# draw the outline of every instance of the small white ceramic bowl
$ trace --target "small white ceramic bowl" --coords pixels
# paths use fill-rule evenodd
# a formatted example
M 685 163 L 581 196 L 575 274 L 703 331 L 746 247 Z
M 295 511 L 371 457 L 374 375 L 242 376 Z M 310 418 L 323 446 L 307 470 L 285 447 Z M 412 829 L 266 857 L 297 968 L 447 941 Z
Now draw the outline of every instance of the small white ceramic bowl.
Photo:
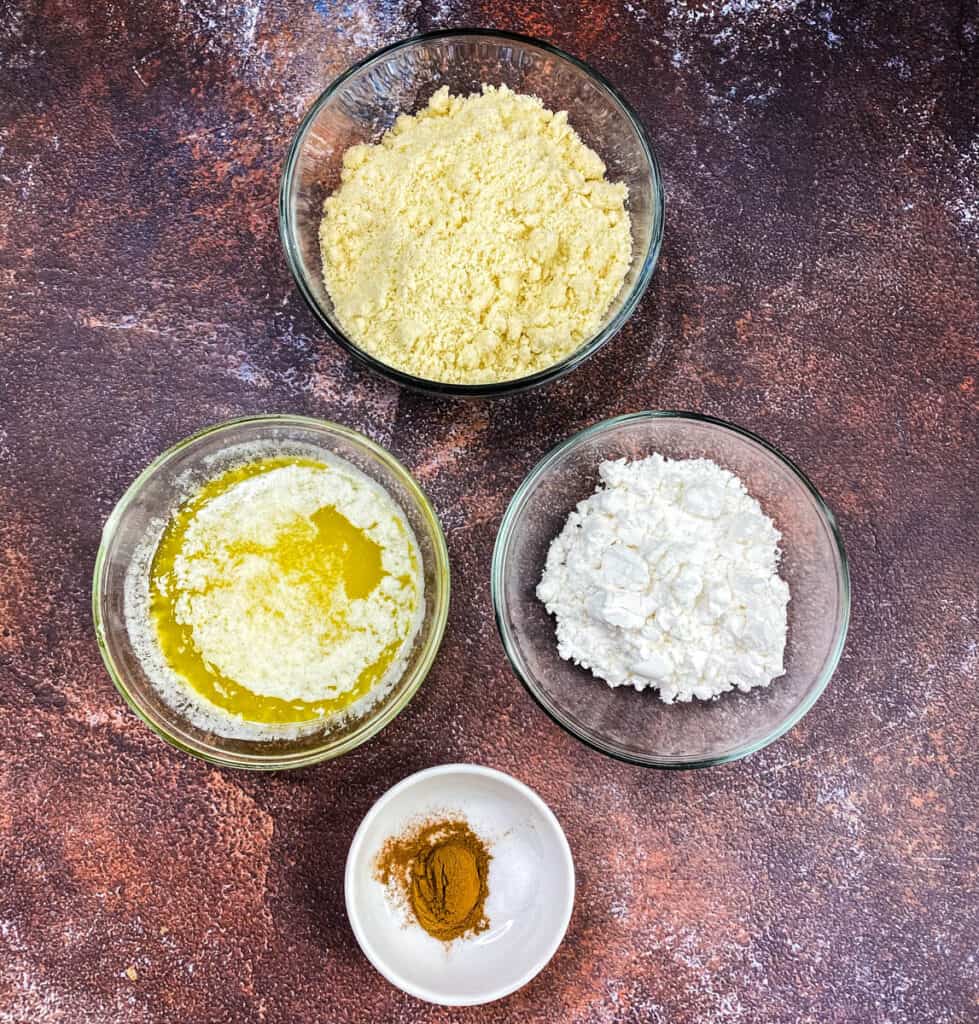
M 476 1005 L 502 998 L 526 984 L 548 963 L 565 935 L 573 907 L 575 878 L 570 848 L 557 818 L 535 792 L 504 773 L 476 765 L 452 764 L 428 769 L 408 777 L 384 794 L 366 815 L 353 840 L 346 863 L 345 894 L 348 917 L 360 947 L 377 970 L 395 986 L 424 1001 L 449 1006 Z M 491 928 L 481 934 L 444 945 L 430 936 L 393 903 L 374 873 L 376 857 L 387 838 L 401 834 L 413 822 L 429 816 L 460 816 L 487 844 L 490 852 L 489 891 L 486 909 Z

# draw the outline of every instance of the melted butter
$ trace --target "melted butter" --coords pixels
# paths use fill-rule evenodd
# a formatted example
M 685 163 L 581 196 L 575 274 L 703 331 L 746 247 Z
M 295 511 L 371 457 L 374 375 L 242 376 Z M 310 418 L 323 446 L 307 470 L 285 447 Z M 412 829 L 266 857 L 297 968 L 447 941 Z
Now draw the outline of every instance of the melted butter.
M 174 582 L 175 561 L 182 552 L 188 529 L 203 506 L 245 480 L 284 466 L 297 465 L 329 471 L 329 465 L 312 459 L 282 457 L 257 460 L 231 470 L 212 480 L 180 507 L 165 528 L 150 567 L 150 607 L 160 648 L 170 668 L 203 698 L 227 712 L 253 722 L 273 724 L 300 723 L 336 714 L 365 696 L 381 680 L 397 656 L 401 642 L 390 643 L 375 662 L 365 668 L 352 688 L 338 697 L 314 702 L 294 701 L 258 694 L 219 672 L 203 658 L 194 641 L 192 627 L 177 620 L 175 606 L 180 594 Z M 367 597 L 385 576 L 381 547 L 333 506 L 324 506 L 310 517 L 279 533 L 273 545 L 233 544 L 225 546 L 232 567 L 245 556 L 260 555 L 271 569 L 255 599 L 269 598 L 276 583 L 283 581 L 303 586 L 322 626 L 320 642 L 325 645 L 346 627 L 345 602 L 336 600 L 340 583 L 348 601 Z M 418 568 L 412 554 L 412 569 Z

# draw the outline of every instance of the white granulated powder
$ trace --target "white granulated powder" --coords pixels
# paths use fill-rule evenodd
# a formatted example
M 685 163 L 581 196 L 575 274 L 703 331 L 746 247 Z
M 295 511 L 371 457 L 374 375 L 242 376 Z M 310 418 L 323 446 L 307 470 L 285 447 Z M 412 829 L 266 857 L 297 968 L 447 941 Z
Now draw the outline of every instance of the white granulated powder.
M 638 461 L 605 461 L 599 468 L 601 482 L 594 495 L 581 501 L 551 545 L 536 595 L 556 618 L 559 653 L 613 686 L 655 687 L 664 702 L 710 699 L 735 688 L 744 691 L 766 685 L 782 674 L 790 587 L 778 574 L 780 532 L 736 476 L 707 459 L 671 460 L 656 454 Z

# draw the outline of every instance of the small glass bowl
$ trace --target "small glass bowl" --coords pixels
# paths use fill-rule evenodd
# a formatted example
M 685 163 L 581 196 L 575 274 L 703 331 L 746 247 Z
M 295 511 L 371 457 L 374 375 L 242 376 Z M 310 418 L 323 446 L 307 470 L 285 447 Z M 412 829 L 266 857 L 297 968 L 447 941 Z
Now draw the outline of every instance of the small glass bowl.
M 518 677 L 541 707 L 561 726 L 596 750 L 632 763 L 661 768 L 705 767 L 739 759 L 773 742 L 801 719 L 825 688 L 841 656 L 849 623 L 850 587 L 845 550 L 834 518 L 815 488 L 795 465 L 760 437 L 721 421 L 686 412 L 639 412 L 598 423 L 558 445 L 530 473 L 512 498 L 501 525 L 493 554 L 491 588 L 496 619 L 504 647 Z M 614 688 L 558 655 L 554 621 L 535 594 L 550 544 L 577 503 L 595 491 L 599 463 L 610 458 L 638 459 L 657 452 L 672 459 L 708 458 L 737 475 L 782 533 L 780 574 L 791 587 L 784 675 L 765 688 L 724 693 L 715 701 L 663 704 L 655 690 L 640 692 L 628 686 Z
M 359 433 L 329 422 L 287 414 L 234 419 L 208 428 L 172 446 L 143 471 L 124 494 L 106 522 L 95 565 L 93 588 L 93 621 L 102 656 L 113 682 L 132 709 L 158 734 L 176 748 L 221 766 L 266 770 L 276 770 L 304 766 L 348 752 L 381 730 L 405 707 L 427 675 L 442 640 L 449 606 L 450 576 L 446 543 L 435 511 L 406 469 L 389 453 Z M 326 450 L 346 460 L 384 487 L 404 512 L 416 536 L 422 558 L 426 605 L 424 618 L 401 679 L 360 718 L 345 719 L 331 731 L 328 725 L 322 730 L 288 740 L 254 740 L 224 737 L 201 729 L 167 704 L 146 674 L 133 646 L 126 623 L 124 599 L 126 573 L 136 550 L 148 535 L 157 534 L 191 489 L 239 461 L 241 449 L 256 442 L 270 443 L 281 454 L 314 454 Z
M 341 75 L 319 97 L 301 122 L 287 157 L 280 189 L 279 226 L 287 261 L 305 300 L 331 337 L 375 371 L 406 387 L 442 396 L 491 398 L 532 388 L 569 373 L 613 337 L 629 317 L 649 283 L 659 254 L 663 232 L 664 198 L 660 169 L 644 128 L 631 107 L 602 76 L 577 59 L 545 43 L 517 35 L 489 30 L 448 30 L 401 41 L 376 52 Z M 568 110 L 570 124 L 607 165 L 609 180 L 625 182 L 630 192 L 627 207 L 632 221 L 633 260 L 622 286 L 597 333 L 562 361 L 531 375 L 501 382 L 469 385 L 433 381 L 409 375 L 373 357 L 348 338 L 337 320 L 322 278 L 319 232 L 325 198 L 338 187 L 344 152 L 355 144 L 376 143 L 401 113 L 417 111 L 444 84 L 456 95 L 478 92 L 482 84 L 506 85 L 514 91 L 536 95 L 551 111 Z

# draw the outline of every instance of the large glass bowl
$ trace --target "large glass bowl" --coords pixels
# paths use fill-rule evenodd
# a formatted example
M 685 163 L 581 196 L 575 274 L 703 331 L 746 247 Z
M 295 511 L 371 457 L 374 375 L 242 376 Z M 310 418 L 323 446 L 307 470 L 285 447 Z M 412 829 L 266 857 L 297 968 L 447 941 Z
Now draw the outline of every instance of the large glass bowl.
M 388 452 L 354 431 L 329 422 L 296 416 L 274 415 L 233 420 L 209 428 L 175 445 L 156 459 L 129 487 L 106 522 L 95 566 L 93 586 L 93 617 L 99 646 L 109 674 L 127 703 L 150 727 L 172 745 L 209 762 L 232 767 L 270 770 L 297 767 L 338 756 L 358 746 L 386 726 L 407 704 L 427 675 L 441 642 L 447 618 L 450 583 L 448 555 L 440 524 L 429 502 L 405 468 Z M 267 442 L 280 454 L 314 455 L 325 450 L 345 459 L 381 485 L 401 507 L 414 532 L 422 557 L 426 607 L 423 621 L 401 678 L 362 717 L 343 719 L 340 724 L 289 740 L 264 741 L 224 737 L 197 727 L 165 702 L 146 674 L 127 629 L 125 610 L 125 580 L 133 556 L 148 537 L 155 543 L 170 516 L 194 487 L 241 460 L 242 447 Z
M 849 620 L 850 590 L 845 550 L 834 518 L 814 487 L 796 466 L 761 438 L 721 421 L 686 413 L 643 412 L 610 419 L 578 433 L 552 450 L 521 484 L 505 513 L 493 554 L 491 587 L 494 609 L 504 648 L 519 678 L 542 708 L 559 724 L 593 748 L 632 763 L 662 768 L 705 767 L 741 758 L 769 744 L 797 723 L 823 691 L 842 653 Z M 780 573 L 790 586 L 785 674 L 763 689 L 727 692 L 714 701 L 664 704 L 652 688 L 642 692 L 623 686 L 615 689 L 558 655 L 554 621 L 535 594 L 549 546 L 575 505 L 594 491 L 601 461 L 619 458 L 638 459 L 657 452 L 672 459 L 708 458 L 737 475 L 782 533 Z
M 349 69 L 325 90 L 302 120 L 287 157 L 280 190 L 279 229 L 287 260 L 302 294 L 330 336 L 371 368 L 402 385 L 436 394 L 460 397 L 498 396 L 537 386 L 568 373 L 604 345 L 624 324 L 650 281 L 659 253 L 663 230 L 664 198 L 659 168 L 643 126 L 630 106 L 603 77 L 579 60 L 543 42 L 490 29 L 436 32 L 390 45 Z M 621 288 L 597 333 L 559 363 L 523 378 L 488 384 L 452 384 L 418 378 L 393 368 L 361 349 L 342 331 L 323 281 L 318 235 L 325 198 L 338 186 L 343 155 L 354 144 L 376 143 L 401 113 L 418 111 L 443 84 L 459 95 L 478 92 L 482 84 L 506 85 L 514 91 L 538 96 L 550 110 L 568 110 L 570 124 L 607 164 L 609 180 L 625 182 L 629 190 L 628 209 L 632 222 L 633 261 Z

